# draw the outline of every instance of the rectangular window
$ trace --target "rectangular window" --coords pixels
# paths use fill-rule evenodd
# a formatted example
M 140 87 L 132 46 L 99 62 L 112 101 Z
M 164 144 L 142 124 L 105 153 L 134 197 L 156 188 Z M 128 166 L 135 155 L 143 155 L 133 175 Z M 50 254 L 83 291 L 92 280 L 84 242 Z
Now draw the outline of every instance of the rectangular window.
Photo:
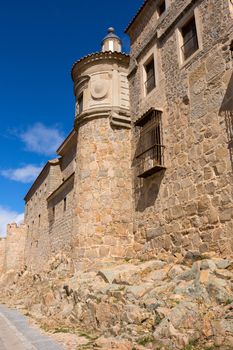
M 146 79 L 145 84 L 145 88 L 146 94 L 148 94 L 154 89 L 156 85 L 155 76 L 155 71 L 154 58 L 153 58 L 149 60 L 149 62 L 144 65 Z
M 189 58 L 194 52 L 198 50 L 199 47 L 198 42 L 197 32 L 195 19 L 194 15 L 181 29 L 181 33 L 183 41 L 183 44 L 181 48 L 182 49 L 183 59 L 185 60 Z
M 66 196 L 63 201 L 63 211 L 65 212 L 67 208 L 67 201 Z
M 157 8 L 157 12 L 159 17 L 166 11 L 166 2 L 167 1 L 164 0 L 160 1 Z
M 136 155 L 136 159 L 137 175 L 144 178 L 149 176 L 165 168 L 164 165 L 164 147 L 162 143 L 162 112 L 154 109 L 150 109 L 144 116 L 137 121 L 135 125 L 140 127 L 140 132 L 139 141 L 137 147 Z
M 83 111 L 83 94 L 81 94 L 78 99 L 78 107 L 79 113 L 80 115 Z

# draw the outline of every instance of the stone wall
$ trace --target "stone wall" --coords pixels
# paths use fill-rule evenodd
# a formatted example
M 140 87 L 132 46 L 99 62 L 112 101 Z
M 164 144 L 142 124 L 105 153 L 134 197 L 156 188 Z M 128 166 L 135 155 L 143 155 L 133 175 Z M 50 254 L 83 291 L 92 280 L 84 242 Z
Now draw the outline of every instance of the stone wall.
M 51 254 L 62 252 L 70 252 L 71 248 L 72 231 L 73 227 L 74 203 L 74 172 L 62 184 L 48 199 L 48 220 L 49 230 L 50 244 Z
M 14 223 L 7 225 L 7 235 L 5 241 L 5 252 L 4 263 L 2 272 L 7 272 L 10 270 L 20 271 L 20 270 L 24 269 L 25 265 L 25 243 L 27 235 L 27 225 L 23 224 L 18 225 Z
M 26 243 L 25 254 L 26 265 L 35 272 L 42 269 L 51 255 L 51 246 L 49 232 L 48 210 L 47 205 L 47 199 L 48 197 L 62 181 L 62 177 L 59 160 L 52 161 L 49 161 L 42 172 L 39 177 L 33 185 L 29 193 L 26 198 L 26 203 L 25 224 L 28 225 L 28 231 Z
M 141 27 L 132 25 L 129 29 L 132 47 L 132 55 L 129 78 L 130 82 L 131 110 L 132 115 L 135 121 L 151 107 L 162 109 L 163 141 L 165 148 L 165 170 L 141 180 L 134 173 L 134 197 L 135 203 L 134 232 L 136 241 L 140 244 L 143 252 L 155 254 L 162 251 L 181 252 L 191 249 L 198 249 L 202 252 L 209 250 L 215 250 L 226 256 L 233 253 L 233 203 L 232 159 L 230 151 L 229 131 L 232 127 L 232 114 L 233 110 L 232 95 L 232 53 L 233 25 L 228 2 L 223 0 L 204 1 L 190 1 L 178 0 L 171 3 L 166 12 L 157 20 L 152 15 L 150 22 L 146 21 L 150 12 L 150 1 L 136 21 L 141 23 Z M 180 50 L 178 38 L 178 31 L 186 15 L 187 19 L 195 11 L 200 47 L 186 62 L 180 62 Z M 155 51 L 157 86 L 146 97 L 143 92 L 143 65 L 147 56 L 151 51 Z M 133 152 L 133 165 L 140 131 L 134 127 L 132 144 Z
M 4 270 L 5 258 L 5 240 L 6 242 L 5 238 L 1 238 L 0 241 L 0 275 L 2 274 Z
M 76 190 L 74 232 L 74 243 L 76 267 L 84 266 L 81 263 L 102 263 L 109 260 L 121 258 L 128 255 L 132 240 L 132 199 L 131 184 L 130 161 L 130 129 L 124 129 L 112 128 L 109 122 L 109 118 L 101 118 L 86 123 L 80 127 L 78 135 L 78 141 L 77 164 L 75 188 Z

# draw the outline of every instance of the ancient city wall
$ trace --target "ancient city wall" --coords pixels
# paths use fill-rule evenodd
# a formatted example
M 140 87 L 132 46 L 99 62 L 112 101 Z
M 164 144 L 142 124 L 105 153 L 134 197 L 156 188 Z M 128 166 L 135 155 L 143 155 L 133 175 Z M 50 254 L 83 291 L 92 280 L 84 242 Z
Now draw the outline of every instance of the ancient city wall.
M 48 196 L 59 186 L 62 181 L 62 177 L 59 160 L 49 161 L 25 198 L 26 202 L 25 224 L 28 225 L 28 231 L 25 252 L 25 257 L 26 265 L 30 267 L 33 270 L 37 271 L 43 268 L 43 267 L 51 256 L 51 238 L 49 234 L 49 222 L 47 200 Z
M 233 189 L 231 148 L 229 140 L 230 128 L 232 131 L 232 114 L 233 110 L 232 95 L 232 53 L 233 25 L 228 2 L 223 0 L 207 1 L 186 1 L 176 0 L 157 21 L 157 26 L 153 20 L 148 24 L 145 15 L 138 18 L 145 30 L 141 32 L 138 28 L 132 26 L 129 31 L 131 36 L 132 56 L 129 79 L 130 79 L 131 109 L 134 120 L 138 119 L 151 107 L 162 110 L 163 142 L 165 146 L 165 163 L 166 169 L 144 179 L 139 179 L 134 173 L 134 192 L 135 208 L 134 227 L 135 239 L 140 244 L 143 252 L 155 254 L 164 250 L 174 252 L 183 252 L 190 249 L 198 249 L 202 252 L 214 250 L 226 256 L 233 253 L 233 208 L 232 197 Z M 184 19 L 195 12 L 200 47 L 187 62 L 181 62 L 178 35 L 179 27 Z M 143 95 L 143 81 L 142 70 L 145 58 L 155 51 L 157 87 L 147 96 Z M 139 138 L 139 128 L 135 126 L 133 134 L 133 165 L 135 158 L 135 152 Z M 143 11 L 151 11 L 149 6 Z
M 10 270 L 14 270 L 19 271 L 25 268 L 25 244 L 27 233 L 27 225 L 23 224 L 18 225 L 14 223 L 11 224 L 8 224 L 7 229 L 7 235 L 5 241 L 5 251 L 4 266 L 3 271 L 4 273 L 9 271 Z
M 1 238 L 0 241 L 0 275 L 2 274 L 4 270 L 5 258 L 5 240 L 6 242 L 5 238 Z
M 130 167 L 130 153 L 126 151 L 130 149 L 130 131 L 125 129 L 115 129 L 111 127 L 108 118 L 103 118 L 90 121 L 82 126 L 79 130 L 78 144 L 79 148 L 77 155 L 76 188 L 75 218 L 74 233 L 75 260 L 90 262 L 99 260 L 100 263 L 109 259 L 122 257 L 127 255 L 127 249 L 130 243 L 132 228 L 131 190 Z

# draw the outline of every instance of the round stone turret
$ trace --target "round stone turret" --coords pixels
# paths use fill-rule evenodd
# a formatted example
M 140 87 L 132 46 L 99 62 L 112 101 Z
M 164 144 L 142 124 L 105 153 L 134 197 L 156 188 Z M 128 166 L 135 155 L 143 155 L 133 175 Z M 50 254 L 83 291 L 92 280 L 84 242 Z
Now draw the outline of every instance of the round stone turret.
M 103 39 L 102 44 L 102 50 L 103 52 L 108 51 L 112 51 L 112 52 L 116 51 L 117 52 L 121 52 L 122 48 L 122 43 L 119 37 L 114 33 L 115 31 L 113 27 L 109 27 L 111 28 L 108 28 L 108 35 Z
M 129 109 L 129 93 L 128 80 L 129 56 L 120 52 L 121 47 L 120 40 L 111 28 L 108 35 L 103 41 L 103 51 L 91 54 L 81 59 L 74 64 L 72 71 L 72 76 L 74 83 L 74 91 L 76 98 L 75 128 L 77 132 L 77 147 L 75 181 L 75 208 L 76 216 L 74 220 L 74 251 L 77 269 L 84 267 L 96 261 L 100 264 L 104 261 L 110 261 L 128 256 L 129 250 L 132 246 L 133 239 L 132 224 L 132 207 L 131 192 L 132 188 L 131 177 L 131 121 Z

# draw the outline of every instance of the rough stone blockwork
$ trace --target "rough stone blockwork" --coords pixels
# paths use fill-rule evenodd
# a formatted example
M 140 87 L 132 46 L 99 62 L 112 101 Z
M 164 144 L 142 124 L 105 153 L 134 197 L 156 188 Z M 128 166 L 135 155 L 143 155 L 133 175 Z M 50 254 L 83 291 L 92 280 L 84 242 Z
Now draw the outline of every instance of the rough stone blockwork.
M 143 179 L 138 178 L 135 169 L 134 178 L 135 213 L 134 227 L 135 239 L 145 254 L 154 254 L 165 250 L 173 253 L 193 249 L 203 252 L 213 250 L 226 256 L 233 253 L 233 205 L 232 201 L 233 187 L 232 137 L 233 89 L 232 55 L 233 23 L 229 2 L 224 0 L 200 1 L 171 0 L 167 10 L 159 18 L 156 14 L 156 1 L 148 1 L 128 30 L 131 40 L 131 64 L 129 78 L 130 82 L 131 112 L 135 122 L 151 107 L 162 110 L 162 138 L 165 149 L 164 160 L 165 170 Z M 195 20 L 198 47 L 192 55 L 185 59 L 183 55 L 184 29 L 190 18 Z M 156 87 L 147 95 L 144 88 L 146 63 L 153 55 L 155 62 Z M 132 140 L 133 156 L 132 163 L 136 159 L 140 128 L 135 127 Z
M 189 249 L 201 252 L 214 251 L 223 256 L 230 256 L 233 252 L 233 96 L 233 8 L 230 0 L 169 0 L 161 1 L 147 0 L 127 29 L 131 42 L 131 56 L 121 53 L 121 42 L 111 27 L 102 44 L 102 51 L 84 57 L 75 63 L 72 70 L 76 103 L 74 128 L 57 151 L 59 158 L 49 161 L 26 195 L 25 223 L 28 227 L 25 248 L 25 263 L 30 270 L 37 272 L 44 268 L 51 257 L 62 252 L 72 259 L 77 270 L 90 266 L 94 267 L 135 256 L 149 259 L 165 252 L 184 255 Z M 18 247 L 12 232 L 5 241 L 0 241 L 0 250 L 6 252 L 6 256 L 1 255 L 0 266 L 15 267 L 17 261 L 22 261 L 24 233 Z M 16 250 L 21 256 L 16 258 Z

